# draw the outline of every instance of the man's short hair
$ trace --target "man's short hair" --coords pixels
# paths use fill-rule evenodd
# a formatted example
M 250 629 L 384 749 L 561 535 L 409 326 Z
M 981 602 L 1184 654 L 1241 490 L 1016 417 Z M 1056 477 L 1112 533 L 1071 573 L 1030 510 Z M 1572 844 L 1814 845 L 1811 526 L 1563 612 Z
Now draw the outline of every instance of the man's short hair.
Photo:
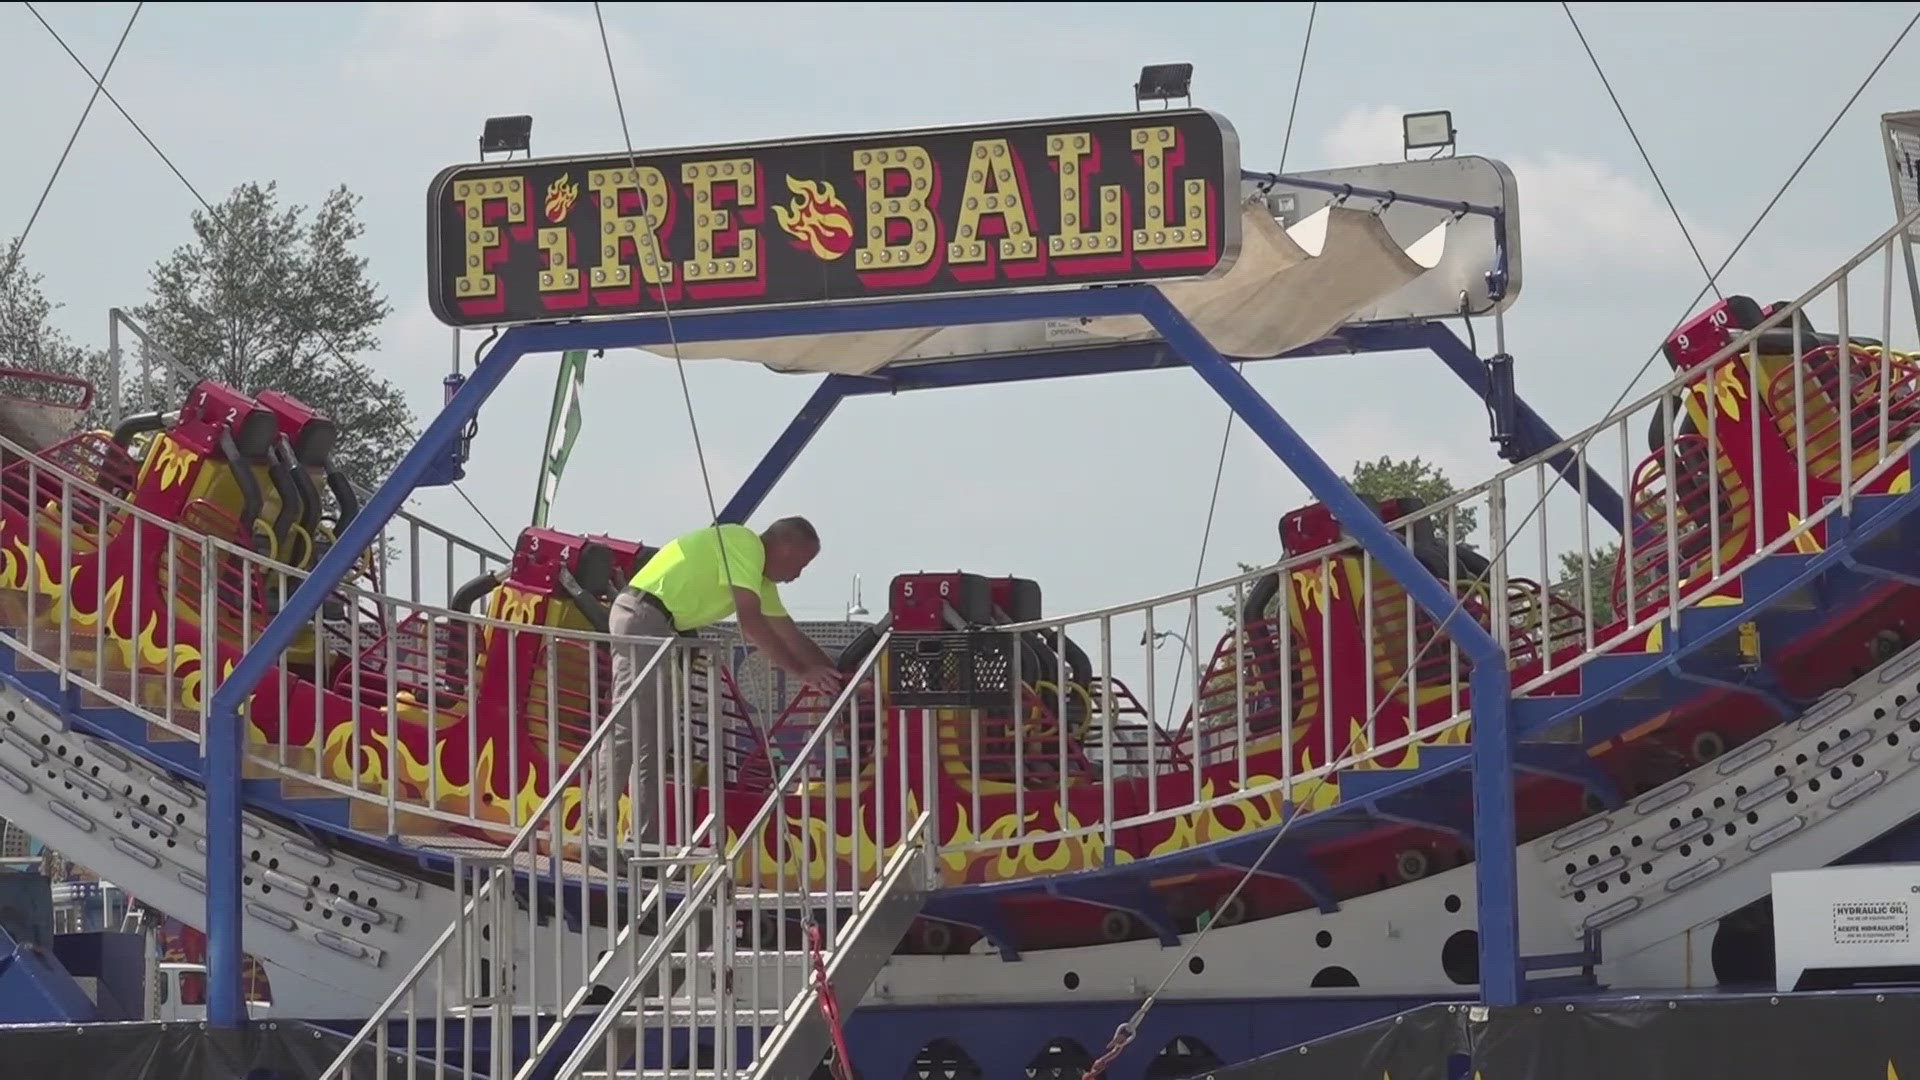
M 798 543 L 816 549 L 821 545 L 818 535 L 812 524 L 803 517 L 791 516 L 774 521 L 765 531 L 763 538 L 766 542 Z

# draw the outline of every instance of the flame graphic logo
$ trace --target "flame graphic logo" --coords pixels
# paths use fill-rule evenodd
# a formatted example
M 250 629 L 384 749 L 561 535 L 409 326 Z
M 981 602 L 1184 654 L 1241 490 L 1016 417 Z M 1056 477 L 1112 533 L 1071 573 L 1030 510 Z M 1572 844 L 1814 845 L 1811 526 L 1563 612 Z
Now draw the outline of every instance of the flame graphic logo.
M 545 197 L 545 212 L 550 221 L 555 224 L 561 224 L 571 211 L 578 197 L 579 187 L 564 174 L 554 180 L 547 190 Z
M 773 208 L 781 228 L 796 239 L 796 247 L 810 251 L 818 258 L 828 261 L 840 258 L 851 248 L 854 236 L 852 220 L 846 204 L 838 198 L 830 182 L 798 179 L 788 176 L 785 183 L 796 196 L 789 207 L 777 206 Z

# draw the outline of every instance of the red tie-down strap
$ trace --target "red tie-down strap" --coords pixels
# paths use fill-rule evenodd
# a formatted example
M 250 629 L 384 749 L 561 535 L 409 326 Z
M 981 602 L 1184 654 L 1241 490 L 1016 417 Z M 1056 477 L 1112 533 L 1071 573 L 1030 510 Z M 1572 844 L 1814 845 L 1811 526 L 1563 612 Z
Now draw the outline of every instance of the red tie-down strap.
M 830 1068 L 833 1080 L 854 1080 L 837 1003 L 826 973 L 821 930 L 816 922 L 808 920 L 805 926 L 809 956 L 813 970 L 813 979 L 821 1013 L 829 1028 L 834 1050 Z

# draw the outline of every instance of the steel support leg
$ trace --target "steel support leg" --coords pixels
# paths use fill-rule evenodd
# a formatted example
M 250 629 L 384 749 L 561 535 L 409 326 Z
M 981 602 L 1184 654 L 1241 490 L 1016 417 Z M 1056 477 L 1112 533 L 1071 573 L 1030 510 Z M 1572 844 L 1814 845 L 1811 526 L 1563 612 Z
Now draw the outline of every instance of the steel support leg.
M 1549 463 L 1577 493 L 1580 489 L 1582 471 L 1585 475 L 1586 496 L 1589 507 L 1617 531 L 1626 520 L 1621 497 L 1606 479 L 1582 462 L 1573 450 L 1564 450 L 1549 458 Z M 1444 324 L 1430 323 L 1419 328 L 1426 344 L 1458 377 L 1485 402 L 1489 394 L 1489 382 L 1483 361 Z M 1563 438 L 1522 399 L 1515 395 L 1515 407 L 1522 458 L 1538 453 L 1561 442 Z
M 1518 948 L 1516 827 L 1514 822 L 1513 737 L 1509 722 L 1510 682 L 1504 650 L 1350 488 L 1161 293 L 1143 294 L 1140 311 L 1232 408 L 1236 414 L 1333 513 L 1351 535 L 1410 593 L 1416 602 L 1472 659 L 1475 854 L 1479 901 L 1480 974 L 1483 999 L 1494 1005 L 1517 1004 L 1524 981 Z
M 719 520 L 723 523 L 743 523 L 751 516 L 833 412 L 839 403 L 859 380 L 843 375 L 829 375 L 817 388 L 720 513 Z
M 378 542 L 382 529 L 433 464 L 450 449 L 460 432 L 526 350 L 521 330 L 508 329 L 396 468 L 351 521 L 211 697 L 204 740 L 204 779 L 208 796 L 207 925 L 209 993 L 207 1018 L 214 1028 L 239 1028 L 246 1020 L 241 984 L 243 945 L 241 795 L 245 731 L 238 710 L 365 549 Z

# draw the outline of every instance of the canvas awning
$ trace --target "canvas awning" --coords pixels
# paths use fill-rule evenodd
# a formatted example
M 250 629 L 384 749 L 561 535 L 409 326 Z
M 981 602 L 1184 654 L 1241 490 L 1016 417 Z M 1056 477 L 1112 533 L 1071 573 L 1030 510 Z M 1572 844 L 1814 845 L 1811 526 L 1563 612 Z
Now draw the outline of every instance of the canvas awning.
M 1329 205 L 1284 229 L 1260 203 L 1242 205 L 1242 245 L 1237 259 L 1228 272 L 1213 280 L 1162 283 L 1157 286 L 1215 347 L 1229 357 L 1270 357 L 1324 338 L 1354 316 L 1440 264 L 1450 220 L 1436 226 L 1412 245 L 1402 248 L 1372 211 Z M 760 363 L 781 371 L 870 374 L 894 363 L 917 359 L 1028 352 L 1060 347 L 1042 322 L 1013 326 L 935 327 L 681 345 L 679 354 L 686 359 L 727 359 Z M 1076 338 L 1122 342 L 1157 338 L 1143 317 L 1124 316 L 1075 321 Z

